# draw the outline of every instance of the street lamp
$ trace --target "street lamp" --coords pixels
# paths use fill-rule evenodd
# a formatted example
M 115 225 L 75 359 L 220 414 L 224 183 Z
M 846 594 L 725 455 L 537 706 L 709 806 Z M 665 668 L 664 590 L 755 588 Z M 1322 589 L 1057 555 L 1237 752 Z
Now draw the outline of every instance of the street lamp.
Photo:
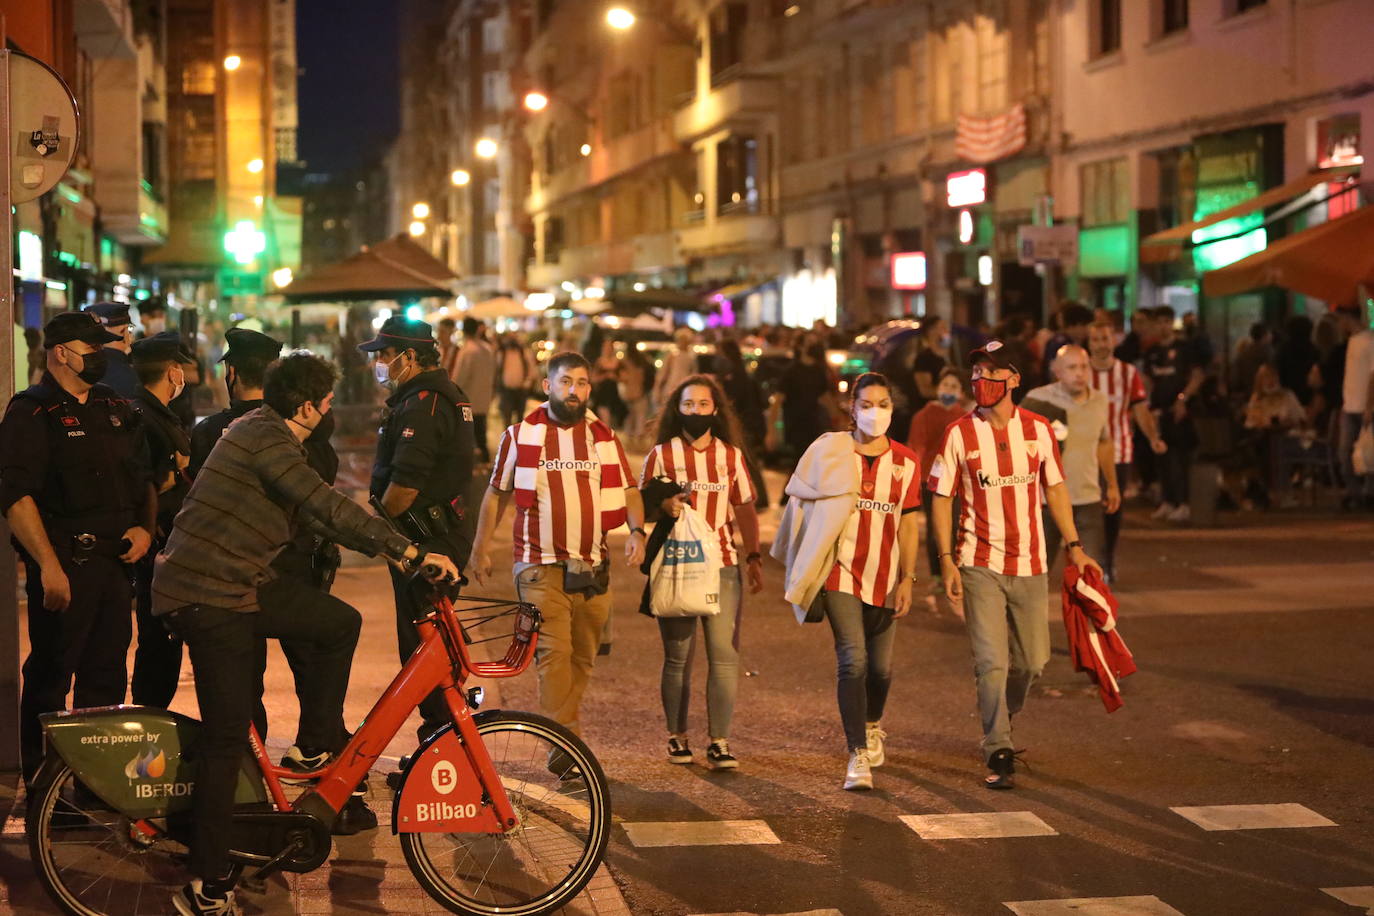
M 548 107 L 549 103 L 549 97 L 544 93 L 537 91 L 528 91 L 523 99 L 524 107 L 528 110 L 534 112 L 542 111 Z
M 257 174 L 262 172 L 264 168 L 264 161 L 260 158 L 254 158 L 247 163 L 247 169 L 250 173 Z
M 242 61 L 240 56 L 236 54 L 230 54 L 224 58 L 223 64 L 226 71 L 233 71 L 238 69 L 241 65 Z
M 469 184 L 471 180 L 471 173 L 466 169 L 459 168 L 454 170 L 451 174 L 451 183 L 455 186 L 461 187 Z
M 415 219 L 420 220 L 427 218 L 430 214 L 430 208 L 428 204 L 423 202 L 417 202 L 412 207 L 412 214 Z
M 409 234 L 413 237 L 419 237 L 423 235 L 426 230 L 425 224 L 422 221 L 416 220 L 410 223 L 408 228 Z
M 477 156 L 483 159 L 493 159 L 497 155 L 499 148 L 495 140 L 488 137 L 483 137 L 475 142 L 474 151 Z
M 606 14 L 606 22 L 612 28 L 623 31 L 632 28 L 636 22 L 636 17 L 633 12 L 623 7 L 611 7 Z
M 592 151 L 592 146 L 588 143 L 583 143 L 580 147 L 579 151 L 582 156 L 586 157 L 590 155 Z

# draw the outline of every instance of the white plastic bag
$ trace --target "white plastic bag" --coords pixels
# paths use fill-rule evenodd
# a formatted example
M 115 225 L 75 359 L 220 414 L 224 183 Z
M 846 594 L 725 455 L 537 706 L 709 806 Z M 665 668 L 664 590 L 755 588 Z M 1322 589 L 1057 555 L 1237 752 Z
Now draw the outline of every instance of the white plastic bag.
M 712 616 L 720 612 L 720 573 L 723 563 L 720 551 L 718 535 L 698 512 L 689 506 L 684 506 L 681 515 L 676 519 L 667 539 L 653 560 L 650 571 L 650 610 L 655 617 L 683 617 Z
M 1354 471 L 1357 475 L 1369 475 L 1374 474 L 1374 424 L 1366 424 L 1362 428 L 1355 441 L 1352 457 L 1352 463 Z

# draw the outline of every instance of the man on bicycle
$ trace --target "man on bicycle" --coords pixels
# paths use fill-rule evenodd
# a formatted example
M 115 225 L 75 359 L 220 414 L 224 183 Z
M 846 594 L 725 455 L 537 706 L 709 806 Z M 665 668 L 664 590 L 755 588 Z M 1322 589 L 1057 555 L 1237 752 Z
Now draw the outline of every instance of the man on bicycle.
M 310 700 L 301 704 L 301 734 L 323 746 L 333 739 L 345 697 L 359 624 L 356 610 L 324 592 L 301 585 L 294 601 L 259 601 L 259 590 L 273 581 L 272 562 L 290 538 L 297 514 L 304 513 L 393 561 L 430 567 L 446 578 L 457 579 L 458 571 L 445 556 L 421 554 L 418 547 L 327 484 L 308 466 L 302 444 L 330 411 L 337 374 L 330 362 L 306 352 L 296 352 L 269 368 L 264 387 L 264 405 L 235 422 L 217 442 L 187 495 L 165 548 L 155 561 L 153 611 L 189 648 L 203 723 L 193 801 L 192 881 L 174 896 L 174 905 L 185 916 L 220 916 L 234 911 L 232 873 L 228 858 L 236 780 L 254 707 L 254 679 L 244 674 L 252 670 L 259 637 L 290 638 L 311 654 L 312 683 L 303 686 Z

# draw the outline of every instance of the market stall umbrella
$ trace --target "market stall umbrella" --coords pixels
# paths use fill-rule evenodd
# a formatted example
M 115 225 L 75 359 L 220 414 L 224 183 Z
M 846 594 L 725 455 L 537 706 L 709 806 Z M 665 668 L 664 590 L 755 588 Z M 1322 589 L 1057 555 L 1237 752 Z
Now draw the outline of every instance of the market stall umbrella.
M 406 236 L 396 236 L 362 250 L 344 260 L 328 265 L 295 280 L 281 292 L 290 303 L 331 301 L 400 300 L 428 297 L 452 297 L 454 283 L 460 277 Z
M 1374 206 L 1367 206 L 1353 212 L 1285 237 L 1259 252 L 1225 267 L 1206 273 L 1203 278 L 1203 290 L 1207 296 L 1228 296 L 1267 286 L 1277 286 L 1337 305 L 1357 302 L 1358 289 L 1361 284 L 1374 288 Z
M 532 313 L 523 304 L 508 296 L 497 296 L 474 304 L 461 316 L 485 320 L 507 317 L 522 317 Z

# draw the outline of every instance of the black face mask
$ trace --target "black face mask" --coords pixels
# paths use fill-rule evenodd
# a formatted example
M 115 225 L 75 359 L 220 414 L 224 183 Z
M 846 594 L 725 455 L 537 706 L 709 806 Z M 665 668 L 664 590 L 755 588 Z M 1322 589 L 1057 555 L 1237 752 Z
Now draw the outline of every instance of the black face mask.
M 712 414 L 680 414 L 680 421 L 685 432 L 693 441 L 709 431 L 713 431 L 715 427 L 716 416 Z
M 86 384 L 94 385 L 104 377 L 108 364 L 108 359 L 103 347 L 90 353 L 80 355 L 83 362 L 82 369 L 77 372 L 77 376 Z
M 332 410 L 322 415 L 320 420 L 316 425 L 311 433 L 307 438 L 316 442 L 324 442 L 330 439 L 335 429 L 335 418 Z

